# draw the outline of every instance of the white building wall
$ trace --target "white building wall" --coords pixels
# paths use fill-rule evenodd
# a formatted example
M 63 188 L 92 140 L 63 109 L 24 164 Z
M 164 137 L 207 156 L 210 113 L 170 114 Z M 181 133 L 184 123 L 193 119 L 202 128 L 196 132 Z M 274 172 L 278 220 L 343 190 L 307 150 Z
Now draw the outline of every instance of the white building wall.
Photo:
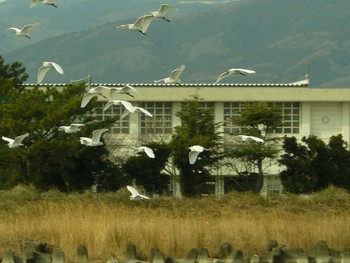
M 339 134 L 343 132 L 343 111 L 342 102 L 316 102 L 311 104 L 311 111 L 310 124 L 311 129 L 310 133 L 327 142 L 331 136 Z

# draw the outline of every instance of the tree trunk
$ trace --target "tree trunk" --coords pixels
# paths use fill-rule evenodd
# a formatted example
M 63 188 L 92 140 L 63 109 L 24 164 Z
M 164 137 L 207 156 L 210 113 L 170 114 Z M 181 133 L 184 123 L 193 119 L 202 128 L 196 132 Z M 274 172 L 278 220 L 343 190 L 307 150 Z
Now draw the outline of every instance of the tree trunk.
M 258 160 L 257 162 L 258 174 L 256 182 L 254 189 L 255 194 L 256 193 L 260 193 L 261 190 L 263 186 L 264 177 L 263 173 L 262 164 L 262 160 Z

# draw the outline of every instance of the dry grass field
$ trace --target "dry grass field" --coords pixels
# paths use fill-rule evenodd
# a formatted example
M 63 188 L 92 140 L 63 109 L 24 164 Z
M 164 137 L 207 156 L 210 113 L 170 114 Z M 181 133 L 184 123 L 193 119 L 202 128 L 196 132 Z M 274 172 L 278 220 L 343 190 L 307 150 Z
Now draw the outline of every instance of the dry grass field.
M 72 194 L 67 195 L 56 191 L 39 192 L 29 187 L 18 187 L 10 191 L 0 191 L 0 253 L 8 248 L 20 254 L 27 241 L 34 240 L 59 246 L 64 250 L 67 261 L 74 260 L 77 246 L 83 243 L 88 249 L 90 259 L 104 261 L 112 255 L 122 260 L 127 242 L 135 243 L 139 259 L 149 260 L 151 249 L 157 247 L 167 256 L 184 257 L 191 248 L 208 248 L 211 257 L 215 257 L 222 242 L 230 242 L 234 249 L 241 249 L 245 255 L 253 249 L 258 253 L 264 250 L 268 241 L 274 239 L 288 248 L 311 248 L 321 239 L 326 240 L 331 248 L 340 250 L 350 246 L 350 196 L 346 191 L 331 187 L 319 193 L 303 197 L 289 194 L 264 198 L 250 193 L 229 193 L 219 200 L 214 197 L 176 200 L 169 198 L 159 198 L 148 201 L 130 201 L 128 192 L 124 189 L 114 193 L 98 194 L 94 193 Z

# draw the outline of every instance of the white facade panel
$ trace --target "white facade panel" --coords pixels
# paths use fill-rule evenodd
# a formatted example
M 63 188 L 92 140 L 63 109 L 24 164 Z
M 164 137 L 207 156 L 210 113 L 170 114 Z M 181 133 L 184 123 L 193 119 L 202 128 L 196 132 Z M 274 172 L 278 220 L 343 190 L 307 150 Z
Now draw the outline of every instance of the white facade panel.
M 341 102 L 317 102 L 311 103 L 310 122 L 311 134 L 316 136 L 321 139 L 327 142 L 331 136 L 339 134 L 343 132 L 343 111 Z

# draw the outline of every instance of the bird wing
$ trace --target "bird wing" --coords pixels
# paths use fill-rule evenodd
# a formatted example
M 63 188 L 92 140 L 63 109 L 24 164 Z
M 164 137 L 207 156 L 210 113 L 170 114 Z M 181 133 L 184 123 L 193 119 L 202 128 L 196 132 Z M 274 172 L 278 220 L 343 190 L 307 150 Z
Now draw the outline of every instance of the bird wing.
M 143 148 L 145 152 L 148 156 L 148 157 L 152 158 L 156 158 L 155 157 L 154 153 L 152 149 L 148 147 L 143 146 L 139 148 Z
M 113 101 L 108 101 L 105 105 L 105 106 L 103 110 L 104 111 L 105 111 L 111 107 L 114 103 Z
M 198 145 L 194 145 L 189 148 L 193 151 L 202 152 L 205 148 L 202 146 Z
M 142 16 L 138 18 L 137 19 L 134 23 L 133 26 L 138 28 L 142 28 L 142 24 L 143 22 L 144 16 Z M 123 26 L 125 26 L 124 24 Z
M 124 118 L 131 113 L 129 112 L 131 111 L 125 110 L 122 114 L 121 118 L 123 119 Z
M 27 137 L 29 134 L 30 133 L 27 133 L 16 137 L 14 141 L 15 144 L 20 143 L 21 143 L 23 139 Z
M 19 32 L 20 32 L 20 29 L 19 29 L 15 27 L 14 27 L 7 28 L 7 31 L 10 31 L 14 33 Z
M 39 25 L 39 23 L 34 23 L 36 24 L 29 24 L 24 26 L 21 30 L 21 32 L 26 34 L 33 28 Z
M 132 86 L 127 84 L 126 86 L 125 84 L 125 86 L 120 89 L 127 92 L 128 92 L 132 91 L 136 93 L 139 92 Z
M 68 126 L 59 126 L 58 129 L 60 131 L 64 131 L 68 128 L 70 127 Z
M 77 124 L 73 123 L 69 126 L 73 127 L 77 127 L 78 128 L 86 125 L 84 124 Z
M 127 101 L 121 100 L 119 101 L 126 109 L 127 110 L 130 112 L 134 112 L 135 110 L 134 106 L 129 102 Z
M 127 186 L 127 189 L 131 192 L 132 196 L 133 197 L 134 197 L 139 195 L 138 191 L 134 188 L 130 186 Z
M 95 94 L 88 93 L 84 94 L 81 104 L 81 108 L 84 108 L 95 95 L 96 97 L 96 94 Z
M 61 66 L 54 62 L 50 62 L 51 65 L 55 68 L 58 73 L 63 74 L 63 70 Z
M 181 65 L 180 67 L 172 71 L 170 77 L 169 77 L 170 79 L 177 80 L 178 79 L 185 68 L 185 65 Z
M 38 70 L 37 83 L 41 83 L 46 74 L 50 69 L 50 67 L 46 66 L 41 66 Z
M 30 8 L 32 8 L 36 6 L 40 3 L 41 0 L 31 0 Z
M 141 198 L 142 199 L 146 199 L 150 200 L 150 198 L 144 195 L 139 194 L 139 195 Z
M 143 108 L 139 107 L 135 107 L 134 106 L 135 110 L 139 110 L 140 111 L 144 114 L 150 117 L 154 117 L 153 116 L 150 112 Z
M 118 96 L 119 90 L 117 88 L 114 88 L 110 89 L 110 91 L 108 95 L 108 100 L 111 101 L 116 100 L 117 98 L 117 94 Z
M 103 133 L 109 130 L 105 128 L 101 129 L 98 129 L 93 131 L 92 134 L 92 140 L 93 142 L 97 142 L 101 140 L 100 139 Z
M 2 139 L 10 143 L 11 145 L 14 141 L 14 140 L 10 138 L 3 136 L 2 135 Z
M 145 33 L 146 33 L 147 30 L 150 24 L 154 18 L 154 16 L 152 15 L 146 15 L 144 16 L 143 17 L 141 27 L 142 32 Z
M 165 15 L 170 9 L 174 9 L 178 11 L 178 8 L 176 8 L 168 4 L 161 4 L 160 8 L 157 12 L 160 14 Z
M 230 74 L 230 72 L 228 71 L 226 71 L 221 74 L 219 76 L 215 82 L 216 83 L 220 82 L 221 80 L 229 76 Z
M 242 69 L 235 69 L 235 73 L 236 71 L 237 73 L 242 75 L 247 76 L 247 74 L 251 74 L 256 73 L 254 70 Z
M 262 143 L 264 143 L 264 140 L 258 137 L 252 136 L 248 136 L 251 140 Z
M 189 154 L 189 162 L 190 164 L 194 164 L 200 152 L 191 150 Z

